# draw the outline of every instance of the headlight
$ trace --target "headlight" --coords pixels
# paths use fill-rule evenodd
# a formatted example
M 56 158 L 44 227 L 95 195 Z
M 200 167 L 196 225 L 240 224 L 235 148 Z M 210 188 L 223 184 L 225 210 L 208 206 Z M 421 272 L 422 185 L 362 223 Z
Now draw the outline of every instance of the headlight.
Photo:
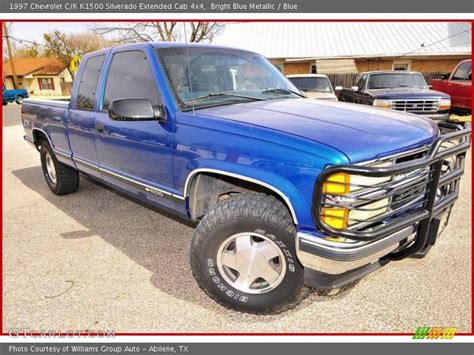
M 440 102 L 438 110 L 441 111 L 449 110 L 451 106 L 451 99 L 441 99 Z
M 375 106 L 381 108 L 387 109 L 391 109 L 392 107 L 390 100 L 381 100 L 375 99 L 373 102 L 373 106 Z
M 321 213 L 321 218 L 324 223 L 334 229 L 345 229 L 352 224 L 358 223 L 362 221 L 367 220 L 387 212 L 389 202 L 389 198 L 383 198 L 357 208 L 351 209 L 343 207 L 336 207 L 322 208 Z M 351 195 L 363 189 L 370 188 L 391 180 L 392 176 L 382 177 L 367 177 L 360 175 L 352 175 L 344 173 L 336 173 L 329 176 L 323 186 L 323 194 L 332 196 L 333 199 L 338 201 L 342 206 L 349 197 L 352 201 L 353 196 Z M 391 162 L 377 163 L 378 167 L 391 165 Z

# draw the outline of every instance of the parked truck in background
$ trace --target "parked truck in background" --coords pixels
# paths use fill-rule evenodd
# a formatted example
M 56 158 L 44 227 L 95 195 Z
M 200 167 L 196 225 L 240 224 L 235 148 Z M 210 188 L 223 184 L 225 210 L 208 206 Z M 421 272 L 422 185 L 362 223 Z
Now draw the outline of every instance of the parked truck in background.
M 3 103 L 4 106 L 11 102 L 15 102 L 18 104 L 22 104 L 24 99 L 29 97 L 28 92 L 24 89 L 6 89 L 5 85 L 3 85 L 2 93 L 2 97 Z
M 437 124 L 432 120 L 399 112 L 304 98 L 290 82 L 261 55 L 247 51 L 208 45 L 169 43 L 145 43 L 120 46 L 88 54 L 82 60 L 74 82 L 71 102 L 25 100 L 21 111 L 26 140 L 39 151 L 44 177 L 53 194 L 64 195 L 79 189 L 80 172 L 155 206 L 159 207 L 196 223 L 190 250 L 191 269 L 200 287 L 214 300 L 238 311 L 256 313 L 276 313 L 290 308 L 298 303 L 304 284 L 318 288 L 336 288 L 353 281 L 392 261 L 426 254 L 437 238 L 442 218 L 447 216 L 458 195 L 470 131 L 448 123 Z
M 360 74 L 356 85 L 351 88 L 345 88 L 339 92 L 339 100 L 343 102 L 348 102 L 373 106 L 381 108 L 405 112 L 423 116 L 438 121 L 445 121 L 449 119 L 449 112 L 451 104 L 450 96 L 442 92 L 431 90 L 428 86 L 422 74 L 418 72 L 400 71 L 379 71 L 375 72 L 368 72 Z
M 300 91 L 304 92 L 307 97 L 313 99 L 321 99 L 337 101 L 338 100 L 333 87 L 327 75 L 321 74 L 296 74 L 294 75 L 288 75 L 287 77 Z
M 453 71 L 452 73 L 443 75 L 442 79 L 432 80 L 430 83 L 434 89 L 447 94 L 451 96 L 451 112 L 462 115 L 471 114 L 472 104 L 472 63 L 471 58 L 460 62 Z

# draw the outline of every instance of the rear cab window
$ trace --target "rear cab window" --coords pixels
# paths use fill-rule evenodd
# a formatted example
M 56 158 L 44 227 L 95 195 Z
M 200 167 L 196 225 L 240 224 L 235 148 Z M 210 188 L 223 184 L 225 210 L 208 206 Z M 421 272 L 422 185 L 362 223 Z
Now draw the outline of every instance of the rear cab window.
M 96 94 L 97 86 L 102 68 L 105 57 L 105 55 L 100 55 L 98 56 L 92 57 L 87 60 L 81 79 L 78 92 L 76 105 L 78 110 L 94 110 L 95 104 L 95 98 Z

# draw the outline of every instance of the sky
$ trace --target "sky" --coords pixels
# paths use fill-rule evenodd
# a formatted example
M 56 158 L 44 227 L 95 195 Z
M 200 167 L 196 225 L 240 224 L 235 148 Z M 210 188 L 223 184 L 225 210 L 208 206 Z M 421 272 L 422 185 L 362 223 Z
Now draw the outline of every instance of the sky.
M 30 41 L 35 41 L 42 44 L 42 37 L 43 33 L 58 30 L 67 34 L 77 32 L 82 32 L 87 30 L 95 23 L 79 22 L 16 22 L 18 23 L 13 23 L 10 32 L 10 36 L 20 39 L 24 39 Z

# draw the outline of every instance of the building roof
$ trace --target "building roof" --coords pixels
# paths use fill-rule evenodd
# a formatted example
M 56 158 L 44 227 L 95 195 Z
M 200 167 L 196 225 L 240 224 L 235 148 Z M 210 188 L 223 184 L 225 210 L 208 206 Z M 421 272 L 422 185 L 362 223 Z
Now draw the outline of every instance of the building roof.
M 13 60 L 16 73 L 19 76 L 24 76 L 29 74 L 34 75 L 57 75 L 65 69 L 65 65 L 58 60 L 54 58 L 16 58 Z M 12 73 L 11 62 L 6 62 L 3 67 L 5 77 L 13 75 Z
M 458 22 L 326 22 L 290 22 L 262 23 L 239 23 L 226 25 L 222 33 L 214 39 L 213 44 L 231 44 L 236 47 L 260 53 L 269 58 L 284 58 L 295 59 L 312 58 L 316 59 L 323 58 L 390 57 L 397 57 L 402 55 L 406 57 L 452 55 L 471 55 L 471 23 Z

